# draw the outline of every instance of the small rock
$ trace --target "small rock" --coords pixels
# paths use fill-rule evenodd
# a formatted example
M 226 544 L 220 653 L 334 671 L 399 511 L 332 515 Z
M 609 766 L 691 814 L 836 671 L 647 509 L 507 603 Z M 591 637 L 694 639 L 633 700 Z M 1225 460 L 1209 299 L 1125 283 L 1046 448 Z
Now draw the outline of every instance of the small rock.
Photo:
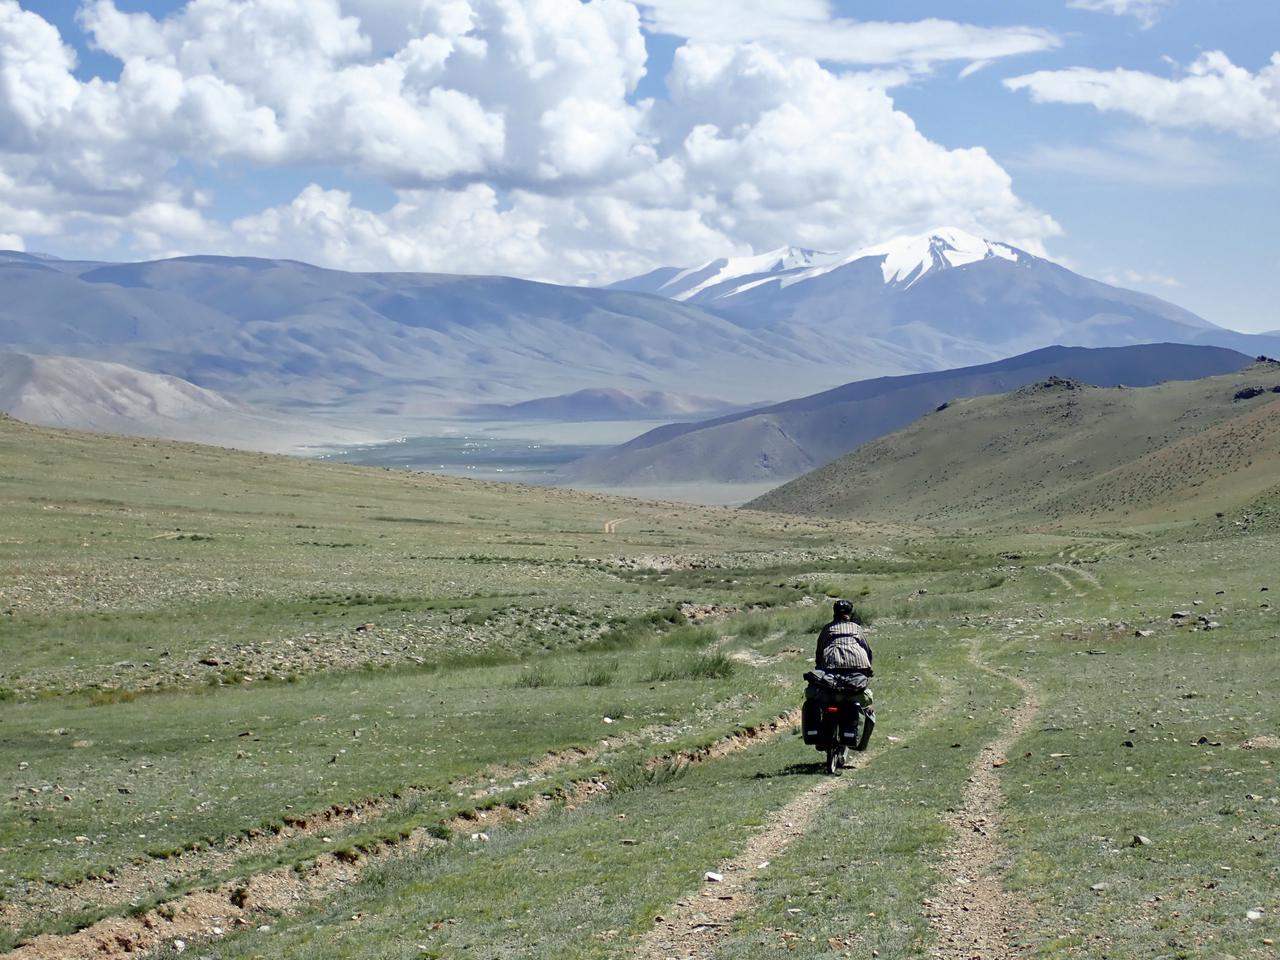
M 1139 629 L 1135 631 L 1135 637 L 1142 638 L 1148 638 L 1154 635 L 1154 631 L 1145 629 Z
M 1130 845 L 1134 847 L 1151 845 L 1152 842 L 1150 838 L 1140 834 L 1135 834 Z
M 1170 614 L 1170 619 L 1178 620 L 1190 618 L 1192 615 L 1191 611 L 1187 610 L 1179 610 L 1181 611 L 1176 611 Z
M 722 882 L 724 878 L 722 874 L 712 871 L 707 871 L 704 875 L 704 879 L 709 882 Z
M 185 941 L 181 939 L 175 939 L 173 942 L 173 949 L 179 954 L 185 951 L 187 945 Z
M 1251 921 L 1261 920 L 1263 918 L 1263 914 L 1262 910 L 1252 909 L 1246 912 L 1246 918 Z
M 1110 884 L 1103 882 L 1099 882 L 1091 885 L 1090 889 L 1094 891 L 1104 891 L 1109 889 Z

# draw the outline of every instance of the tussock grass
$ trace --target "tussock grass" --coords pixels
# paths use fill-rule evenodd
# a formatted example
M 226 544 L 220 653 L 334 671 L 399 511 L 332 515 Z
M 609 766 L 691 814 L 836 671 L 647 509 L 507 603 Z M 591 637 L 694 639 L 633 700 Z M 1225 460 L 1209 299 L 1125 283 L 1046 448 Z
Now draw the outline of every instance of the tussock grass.
M 587 665 L 583 673 L 581 682 L 583 686 L 594 687 L 600 687 L 612 685 L 618 677 L 619 669 L 619 664 L 617 660 L 597 660 Z
M 633 648 L 652 639 L 656 636 L 686 623 L 686 619 L 677 605 L 660 608 L 641 615 L 624 618 L 614 623 L 596 639 L 583 645 L 585 650 L 619 650 Z
M 554 681 L 551 671 L 541 664 L 534 664 L 523 668 L 515 677 L 511 685 L 518 689 L 534 689 L 552 685 Z
M 649 682 L 668 682 L 686 680 L 726 679 L 734 675 L 737 664 L 724 653 L 716 652 L 698 656 L 658 661 L 653 664 L 644 679 Z

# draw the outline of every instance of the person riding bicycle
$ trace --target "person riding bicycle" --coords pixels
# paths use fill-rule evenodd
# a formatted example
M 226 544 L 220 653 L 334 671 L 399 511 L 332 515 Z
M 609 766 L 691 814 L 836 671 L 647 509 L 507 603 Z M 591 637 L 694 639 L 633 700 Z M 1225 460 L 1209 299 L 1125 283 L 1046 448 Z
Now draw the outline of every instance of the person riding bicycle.
M 833 620 L 822 628 L 818 636 L 815 654 L 815 665 L 817 669 L 835 673 L 862 673 L 869 677 L 873 675 L 872 666 L 873 654 L 862 627 L 853 620 L 853 605 L 849 600 L 839 599 L 833 605 Z
M 815 671 L 804 676 L 810 682 L 801 719 L 806 741 L 828 751 L 829 773 L 846 763 L 850 743 L 844 740 L 837 751 L 821 736 L 825 726 L 821 719 L 824 710 L 835 711 L 835 706 L 827 706 L 834 690 L 836 698 L 845 697 L 860 706 L 862 719 L 862 728 L 855 749 L 864 750 L 876 723 L 868 681 L 873 674 L 873 654 L 862 627 L 854 621 L 852 602 L 841 598 L 833 604 L 833 619 L 820 630 L 815 651 Z

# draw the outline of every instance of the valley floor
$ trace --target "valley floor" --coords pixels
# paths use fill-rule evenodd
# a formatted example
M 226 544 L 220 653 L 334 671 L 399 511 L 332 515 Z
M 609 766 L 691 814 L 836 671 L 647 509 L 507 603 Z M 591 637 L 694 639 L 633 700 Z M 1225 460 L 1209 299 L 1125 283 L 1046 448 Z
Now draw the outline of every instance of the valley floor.
M 474 483 L 0 425 L 0 500 L 0 765 L 11 773 L 0 817 L 0 948 L 19 958 L 159 956 L 382 958 L 461 957 L 1269 957 L 1280 934 L 1280 700 L 1280 586 L 1275 532 L 1025 533 L 957 536 Z M 874 626 L 878 731 L 852 769 L 828 778 L 794 729 L 804 670 L 830 595 L 850 596 Z

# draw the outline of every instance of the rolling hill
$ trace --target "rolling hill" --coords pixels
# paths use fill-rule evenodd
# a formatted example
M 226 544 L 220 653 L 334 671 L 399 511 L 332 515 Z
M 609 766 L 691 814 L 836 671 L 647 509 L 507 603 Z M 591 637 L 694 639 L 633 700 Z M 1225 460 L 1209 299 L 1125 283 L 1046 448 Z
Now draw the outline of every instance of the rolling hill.
M 148 373 L 119 364 L 77 358 L 0 352 L 0 411 L 31 424 L 162 439 L 185 440 L 264 451 L 289 452 L 320 444 L 371 441 L 374 437 L 349 428 L 276 413 L 242 403 L 175 377 Z
M 1280 479 L 1280 364 L 1268 360 L 1223 376 L 1136 389 L 1092 387 L 1057 377 L 1003 395 L 959 401 L 750 502 L 748 508 L 812 516 L 886 518 L 949 525 L 1017 521 L 1031 523 L 1123 521 L 1126 525 L 1206 518 L 1269 497 Z
M 1239 370 L 1251 362 L 1247 356 L 1224 348 L 1163 344 L 1112 348 L 1051 347 L 990 364 L 931 373 L 859 381 L 799 399 L 697 423 L 663 426 L 616 447 L 590 454 L 565 469 L 566 482 L 608 486 L 701 482 L 752 483 L 793 478 L 824 464 L 857 447 L 904 426 L 943 403 L 963 397 L 1002 393 L 1056 374 L 1101 386 L 1145 386 L 1172 379 L 1192 379 Z

